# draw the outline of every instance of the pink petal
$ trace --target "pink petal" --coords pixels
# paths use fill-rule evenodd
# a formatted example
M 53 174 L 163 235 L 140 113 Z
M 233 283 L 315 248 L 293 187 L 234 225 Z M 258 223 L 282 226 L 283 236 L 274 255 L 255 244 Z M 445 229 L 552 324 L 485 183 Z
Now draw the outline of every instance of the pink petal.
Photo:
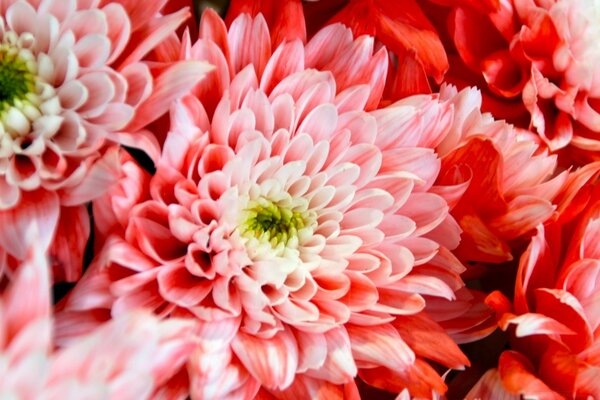
M 88 96 L 86 101 L 79 109 L 79 113 L 85 118 L 91 118 L 100 116 L 104 111 L 108 103 L 114 98 L 116 89 L 114 84 L 107 73 L 100 72 L 90 72 L 79 77 L 79 82 L 84 85 L 89 93 L 93 93 L 93 96 Z
M 144 21 L 145 23 L 144 32 L 145 34 L 140 42 L 136 44 L 135 48 L 131 50 L 124 61 L 120 65 L 118 69 L 121 69 L 129 65 L 139 61 L 179 26 L 189 17 L 190 13 L 188 9 L 184 8 L 177 12 L 166 15 L 159 18 L 150 18 Z
M 121 173 L 121 166 L 119 158 L 119 149 L 116 147 L 110 147 L 101 158 L 97 160 L 87 172 L 80 184 L 73 188 L 65 189 L 61 196 L 61 203 L 66 206 L 74 206 L 83 204 L 96 198 L 102 195 L 104 190 L 107 190 L 118 181 Z
M 507 330 L 509 324 L 516 324 L 517 328 L 515 333 L 517 337 L 523 337 L 531 335 L 541 335 L 545 334 L 550 335 L 568 335 L 576 333 L 566 326 L 552 318 L 546 316 L 542 314 L 530 313 L 526 313 L 520 315 L 508 318 L 503 318 L 499 323 L 499 325 L 502 329 Z
M 231 54 L 230 55 L 233 66 L 235 72 L 239 72 L 245 67 L 250 64 L 254 66 L 257 76 L 261 77 L 271 53 L 271 44 L 269 32 L 266 22 L 261 14 L 252 20 L 247 14 L 243 14 L 233 22 L 228 33 L 228 40 L 230 47 Z
M 359 311 L 372 309 L 372 307 L 377 301 L 379 297 L 377 289 L 373 282 L 362 274 L 354 271 L 346 271 L 344 274 L 350 278 L 350 288 L 344 297 L 340 298 L 340 301 L 347 305 L 351 311 Z
M 160 75 L 156 78 L 152 95 L 139 106 L 133 121 L 131 121 L 126 130 L 133 131 L 140 129 L 156 119 L 162 115 L 162 113 L 157 113 L 156 110 L 167 110 L 170 103 L 190 89 L 204 77 L 204 75 L 213 68 L 208 63 L 196 61 L 178 62 L 168 68 Z
M 128 83 L 126 103 L 134 107 L 136 107 L 144 101 L 151 95 L 153 88 L 153 78 L 149 68 L 146 64 L 136 63 L 128 66 L 119 72 Z
M 297 372 L 302 373 L 309 369 L 319 369 L 324 363 L 327 356 L 327 342 L 323 333 L 311 333 L 298 330 L 294 330 L 294 335 L 298 345 L 298 363 Z
M 160 146 L 157 138 L 155 134 L 147 130 L 141 130 L 136 132 L 110 132 L 107 137 L 111 140 L 122 145 L 136 149 L 141 150 L 157 165 L 161 156 Z M 124 109 L 125 115 L 130 116 L 128 109 Z
M 320 400 L 331 399 L 339 399 L 356 400 L 360 399 L 357 390 L 348 389 L 346 394 L 345 387 L 340 385 L 335 385 L 321 379 L 312 378 L 302 374 L 298 374 L 291 386 L 283 391 L 271 391 L 277 396 L 276 398 L 283 400 L 310 399 L 316 399 Z M 347 386 L 353 385 L 350 382 Z
M 352 381 L 357 374 L 357 370 L 351 349 L 350 340 L 346 331 L 343 327 L 338 327 L 328 331 L 324 334 L 327 345 L 327 356 L 322 367 L 315 370 L 306 371 L 306 375 L 336 384 L 343 384 Z
M 341 49 L 351 44 L 353 40 L 352 30 L 343 25 L 338 23 L 329 25 L 322 29 L 307 43 L 305 51 L 306 55 L 306 67 L 321 69 L 332 60 Z
M 297 343 L 291 332 L 286 330 L 278 333 L 273 337 L 269 339 L 258 338 L 241 332 L 233 339 L 231 346 L 236 355 L 252 375 L 264 386 L 271 389 L 284 389 L 292 383 L 296 372 L 298 361 L 298 354 Z
M 298 40 L 285 43 L 278 47 L 274 53 L 270 57 L 260 81 L 260 87 L 263 92 L 269 94 L 274 87 L 284 78 L 291 75 L 296 72 L 304 70 L 304 49 L 302 43 Z
M 30 224 L 37 226 L 38 234 L 38 238 L 36 246 L 41 249 L 47 249 L 54 237 L 57 226 L 60 209 L 58 196 L 54 193 L 41 190 L 33 192 L 23 192 L 21 200 L 16 208 L 9 210 L 0 210 L 0 226 L 7 227 L 11 229 L 0 229 L 0 245 L 10 254 L 18 259 L 24 259 L 26 256 L 28 243 L 27 234 Z
M 110 54 L 110 48 L 111 44 L 109 40 L 105 35 L 99 34 L 91 34 L 84 37 L 77 41 L 73 49 L 74 52 L 78 59 L 80 66 L 84 68 L 99 68 L 105 65 Z
M 189 390 L 193 398 L 211 398 L 215 399 L 226 398 L 237 399 L 241 400 L 245 399 L 254 398 L 260 387 L 260 383 L 255 380 L 238 360 L 232 357 L 231 351 L 228 347 L 226 350 L 208 352 L 200 349 L 193 353 L 190 359 L 189 368 L 191 381 L 189 386 Z
M 43 238 L 39 236 L 42 232 L 37 230 L 42 227 L 32 222 L 22 240 L 22 244 L 27 250 L 26 259 L 19 269 L 13 282 L 6 291 L 4 307 L 4 318 L 6 333 L 5 339 L 9 342 L 29 325 L 40 319 L 49 318 L 51 305 L 50 294 L 50 279 L 48 266 L 44 253 L 44 247 L 38 241 Z
M 131 32 L 131 22 L 125 10 L 120 5 L 113 3 L 105 5 L 102 10 L 106 16 L 108 26 L 107 33 L 111 43 L 111 53 L 107 63 L 111 64 L 119 57 L 129 41 Z
M 365 327 L 353 325 L 347 325 L 347 330 L 349 335 L 352 348 L 352 352 L 356 361 L 371 364 L 377 366 L 384 366 L 393 370 L 404 370 L 410 366 L 415 362 L 415 355 L 402 339 L 399 334 L 393 326 L 389 324 L 384 325 Z
M 516 238 L 534 229 L 539 224 L 544 222 L 553 215 L 555 207 L 547 200 L 541 198 L 530 196 L 519 196 L 509 203 L 509 211 L 497 218 L 495 218 L 490 222 L 490 226 L 495 229 L 505 238 L 509 240 Z
M 213 286 L 211 281 L 196 277 L 192 275 L 182 266 L 174 266 L 170 267 L 162 267 L 157 277 L 160 293 L 165 299 L 182 307 L 192 307 L 199 304 L 210 292 Z
M 187 252 L 187 245 L 176 239 L 172 234 L 168 226 L 168 212 L 165 206 L 161 205 L 157 202 L 148 202 L 138 205 L 130 217 L 130 221 L 126 233 L 126 237 L 129 242 L 136 242 L 143 253 L 160 263 L 169 263 L 181 261 Z

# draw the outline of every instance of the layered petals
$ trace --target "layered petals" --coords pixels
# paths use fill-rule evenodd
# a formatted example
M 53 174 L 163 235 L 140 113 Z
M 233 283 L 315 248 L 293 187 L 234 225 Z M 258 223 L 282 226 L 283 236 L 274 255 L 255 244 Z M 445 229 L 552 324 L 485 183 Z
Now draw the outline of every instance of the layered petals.
M 432 189 L 442 166 L 434 149 L 449 131 L 451 110 L 450 104 L 407 104 L 375 110 L 383 91 L 387 65 L 387 50 L 377 49 L 371 36 L 353 37 L 351 31 L 340 25 L 331 25 L 304 45 L 299 39 L 271 43 L 265 17 L 242 14 L 227 27 L 212 10 L 202 14 L 199 41 L 182 41 L 179 58 L 202 65 L 205 61 L 216 66 L 190 94 L 173 103 L 170 114 L 171 127 L 151 178 L 129 157 L 120 157 L 125 175 L 121 182 L 94 203 L 98 227 L 104 246 L 84 278 L 63 303 L 61 314 L 82 330 L 91 313 L 120 315 L 142 306 L 163 317 L 184 316 L 197 320 L 199 343 L 182 374 L 188 376 L 192 398 L 250 398 L 255 395 L 283 398 L 329 392 L 334 398 L 357 395 L 353 379 L 364 370 L 402 370 L 397 382 L 415 396 L 441 394 L 447 387 L 426 359 L 460 369 L 468 363 L 456 345 L 445 357 L 443 349 L 452 342 L 435 320 L 422 313 L 427 297 L 452 301 L 462 286 L 462 265 L 448 254 L 459 242 L 460 228 L 450 215 L 447 200 Z M 418 334 L 407 332 L 400 322 L 402 316 L 407 325 L 432 327 L 439 342 L 428 349 L 419 344 Z M 72 336 L 66 323 L 58 331 L 62 338 Z M 84 302 L 90 292 L 97 301 Z

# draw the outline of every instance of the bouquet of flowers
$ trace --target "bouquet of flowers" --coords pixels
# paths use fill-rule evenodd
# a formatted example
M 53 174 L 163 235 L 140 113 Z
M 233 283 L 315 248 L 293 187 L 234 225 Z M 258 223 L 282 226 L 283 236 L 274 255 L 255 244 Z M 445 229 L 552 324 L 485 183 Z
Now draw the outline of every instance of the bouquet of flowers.
M 166 399 L 600 399 L 600 0 L 233 0 L 229 1 L 151 0 L 0 0 L 0 399 Z

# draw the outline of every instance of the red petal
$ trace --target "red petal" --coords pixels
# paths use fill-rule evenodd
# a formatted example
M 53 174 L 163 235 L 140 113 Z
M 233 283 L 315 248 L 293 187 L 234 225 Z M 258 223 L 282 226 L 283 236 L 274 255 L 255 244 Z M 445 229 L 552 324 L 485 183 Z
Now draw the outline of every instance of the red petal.
M 386 104 L 394 102 L 410 95 L 431 93 L 431 88 L 427 79 L 427 76 L 422 64 L 418 62 L 414 53 L 406 51 L 398 55 L 398 67 L 390 66 L 388 70 L 388 76 L 385 88 L 384 97 Z
M 535 229 L 535 227 L 549 219 L 554 214 L 555 206 L 549 201 L 540 197 L 522 195 L 517 197 L 508 203 L 509 210 L 504 214 L 490 221 L 490 227 L 494 229 L 503 239 L 508 240 L 515 239 Z
M 486 16 L 468 8 L 456 8 L 449 16 L 450 25 L 449 29 L 458 52 L 465 64 L 473 71 L 479 72 L 481 62 L 491 54 L 499 50 L 508 48 L 508 44 L 487 18 Z
M 475 137 L 443 158 L 441 174 L 450 171 L 458 165 L 468 166 L 471 170 L 472 176 L 469 187 L 459 202 L 454 208 L 452 213 L 459 223 L 463 230 L 462 241 L 455 253 L 461 258 L 465 258 L 473 261 L 496 262 L 507 261 L 512 259 L 509 248 L 500 236 L 488 226 L 489 221 L 482 219 L 497 215 L 503 215 L 509 210 L 500 190 L 501 155 L 491 140 Z
M 243 13 L 248 14 L 253 17 L 260 13 L 264 16 L 269 28 L 271 35 L 271 40 L 275 49 L 280 43 L 297 39 L 306 40 L 305 20 L 301 0 L 295 0 L 282 1 L 276 0 L 262 0 L 250 2 L 243 0 L 232 0 L 229 4 L 226 18 L 226 22 L 229 26 L 237 16 Z
M 561 290 L 540 288 L 535 292 L 536 298 L 536 311 L 547 316 L 555 319 L 574 331 L 577 335 L 564 335 L 562 339 L 571 349 L 575 354 L 592 344 L 593 339 L 593 335 L 582 306 L 576 298 L 568 292 Z
M 422 312 L 418 314 L 409 316 L 397 316 L 393 324 L 405 342 L 417 355 L 445 365 L 450 368 L 457 369 L 461 369 L 470 365 L 469 361 L 456 344 L 440 326 L 430 318 L 427 314 Z
M 423 13 L 416 1 L 412 0 L 403 1 L 402 7 L 398 7 L 392 2 L 381 0 L 358 0 L 351 2 L 334 17 L 331 22 L 341 22 L 352 28 L 355 37 L 366 34 L 377 37 L 387 48 L 396 54 L 403 55 L 407 51 L 414 53 L 416 61 L 421 64 L 428 75 L 433 76 L 436 81 L 441 81 L 445 72 L 448 68 L 448 61 L 442 44 L 434 28 Z
M 513 351 L 504 351 L 500 357 L 498 368 L 504 387 L 510 392 L 527 396 L 549 396 L 548 399 L 562 399 L 562 397 L 555 393 L 545 384 L 541 380 L 535 376 L 533 366 L 529 360 L 520 353 Z
M 443 380 L 433 368 L 423 360 L 418 358 L 413 365 L 401 372 L 398 370 L 391 370 L 381 367 L 377 368 L 363 369 L 359 370 L 359 376 L 368 384 L 391 392 L 398 393 L 406 389 L 410 392 L 411 398 L 432 398 L 432 391 L 442 394 L 446 392 L 447 388 Z
M 85 249 L 90 233 L 90 224 L 88 212 L 86 206 L 80 206 L 76 207 L 62 207 L 56 233 L 56 237 L 49 250 L 49 255 L 52 261 L 54 270 L 53 277 L 55 281 L 62 281 L 75 282 L 80 278 L 83 267 L 83 260 Z
M 549 13 L 539 13 L 535 21 L 532 21 L 521 31 L 520 38 L 523 49 L 528 57 L 534 60 L 546 59 L 552 62 L 551 60 L 557 48 L 561 43 L 561 39 L 559 35 L 552 19 Z
M 519 66 L 510 53 L 506 50 L 501 50 L 491 54 L 481 61 L 481 68 L 486 81 L 491 89 L 494 93 L 507 98 L 513 98 L 519 96 L 529 76 L 526 70 L 525 71 Z

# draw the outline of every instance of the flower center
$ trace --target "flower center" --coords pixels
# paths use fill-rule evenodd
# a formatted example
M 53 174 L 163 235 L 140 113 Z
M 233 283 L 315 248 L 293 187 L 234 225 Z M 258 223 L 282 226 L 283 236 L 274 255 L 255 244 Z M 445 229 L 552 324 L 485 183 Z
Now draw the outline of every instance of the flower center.
M 28 62 L 19 56 L 19 49 L 11 46 L 1 45 L 0 48 L 0 110 L 5 111 L 10 107 L 21 101 L 25 100 L 27 94 L 33 92 L 35 88 L 35 76 L 32 70 L 36 66 L 32 65 L 33 61 Z
M 250 200 L 247 207 L 244 211 L 244 221 L 239 227 L 242 235 L 248 238 L 255 238 L 262 242 L 268 242 L 274 248 L 281 244 L 285 246 L 292 241 L 295 243 L 295 248 L 298 244 L 298 232 L 306 227 L 309 219 L 306 211 L 303 212 L 295 210 L 290 206 L 273 202 L 263 197 L 261 197 L 256 200 Z
M 35 52 L 35 39 L 31 33 L 18 34 L 12 31 L 0 32 L 0 137 L 5 145 L 13 140 L 26 136 L 30 133 L 34 122 L 43 115 L 57 115 L 60 111 L 60 103 L 54 87 L 46 82 L 38 73 L 38 64 Z M 8 151 L 5 147 L 4 152 Z

